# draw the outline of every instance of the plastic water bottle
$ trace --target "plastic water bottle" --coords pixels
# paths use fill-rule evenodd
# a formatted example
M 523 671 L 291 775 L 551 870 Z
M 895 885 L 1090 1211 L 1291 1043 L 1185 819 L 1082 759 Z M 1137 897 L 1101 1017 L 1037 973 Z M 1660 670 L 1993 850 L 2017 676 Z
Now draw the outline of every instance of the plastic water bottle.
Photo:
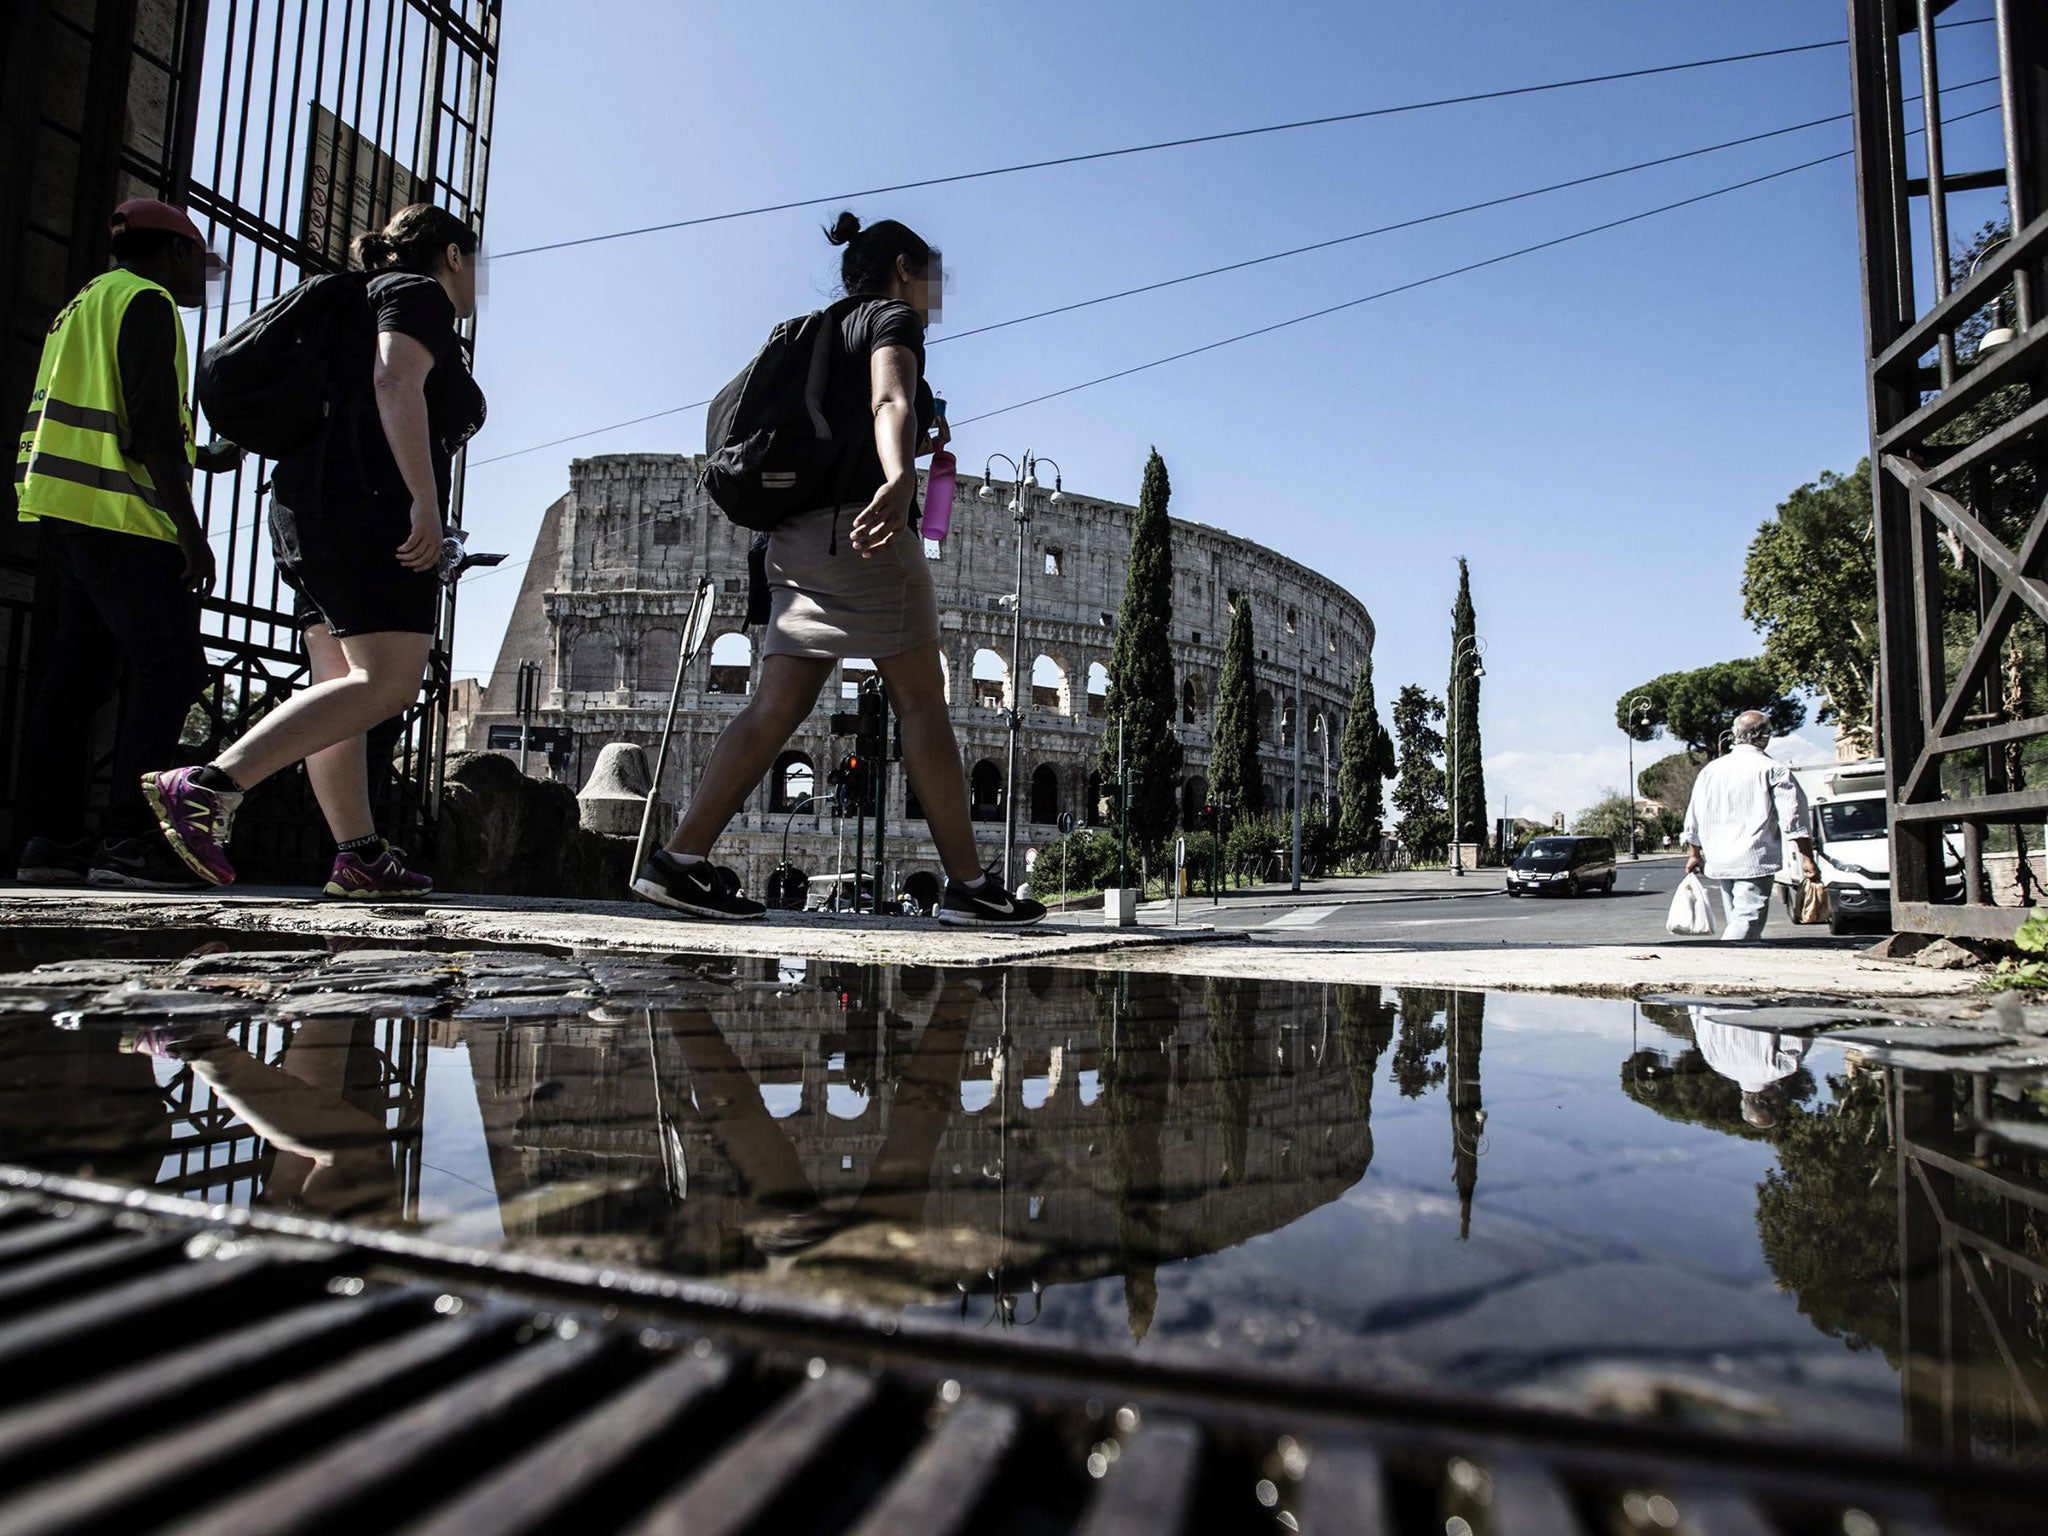
M 940 450 L 933 455 L 928 473 L 921 527 L 922 536 L 927 540 L 942 541 L 949 531 L 955 494 L 957 465 L 955 456 L 950 451 Z

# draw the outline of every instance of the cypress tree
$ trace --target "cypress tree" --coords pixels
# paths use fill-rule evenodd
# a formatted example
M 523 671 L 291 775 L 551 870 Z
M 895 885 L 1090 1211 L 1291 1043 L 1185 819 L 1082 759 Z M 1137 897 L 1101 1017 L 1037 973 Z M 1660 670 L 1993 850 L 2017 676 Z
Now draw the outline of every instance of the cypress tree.
M 1255 721 L 1252 616 L 1248 596 L 1235 603 L 1219 686 L 1210 771 L 1211 793 L 1216 802 L 1236 814 L 1258 813 L 1264 809 Z
M 1384 819 L 1384 780 L 1394 773 L 1392 742 L 1377 714 L 1372 662 L 1368 652 L 1358 673 L 1341 742 L 1338 777 L 1338 812 L 1337 845 L 1344 855 L 1354 856 L 1371 850 L 1380 840 Z
M 1487 815 L 1482 746 L 1479 725 L 1480 680 L 1471 674 L 1477 670 L 1476 647 L 1465 643 L 1475 639 L 1475 616 L 1466 561 L 1461 557 L 1458 595 L 1453 609 L 1451 686 L 1445 698 L 1449 708 L 1445 737 L 1456 744 L 1456 784 L 1450 786 L 1449 797 L 1453 841 L 1484 841 Z
M 1104 785 L 1117 783 L 1119 720 L 1122 724 L 1124 760 L 1137 776 L 1129 818 L 1133 849 L 1157 853 L 1175 828 L 1183 750 L 1175 730 L 1176 697 L 1171 640 L 1173 573 L 1169 517 L 1170 483 L 1165 463 L 1154 447 L 1147 462 L 1139 502 L 1132 521 L 1130 558 L 1109 667 L 1108 720 L 1098 766 Z

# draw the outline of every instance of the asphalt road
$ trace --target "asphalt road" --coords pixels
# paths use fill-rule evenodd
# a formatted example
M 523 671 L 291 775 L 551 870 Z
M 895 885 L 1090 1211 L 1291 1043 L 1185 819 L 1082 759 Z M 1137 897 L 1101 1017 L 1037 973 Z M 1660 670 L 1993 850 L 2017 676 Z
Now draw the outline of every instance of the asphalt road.
M 1312 889 L 1268 905 L 1254 898 L 1227 899 L 1218 907 L 1196 897 L 1183 901 L 1184 920 L 1268 936 L 1318 942 L 1394 942 L 1417 945 L 1637 944 L 1669 940 L 1663 925 L 1672 893 L 1683 873 L 1680 859 L 1656 857 L 1633 863 L 1623 860 L 1611 895 L 1508 897 L 1495 870 L 1475 872 L 1468 878 L 1491 889 L 1485 895 L 1318 903 Z M 1775 900 L 1764 942 L 1850 948 L 1870 945 L 1876 933 L 1831 938 L 1825 927 L 1795 927 Z

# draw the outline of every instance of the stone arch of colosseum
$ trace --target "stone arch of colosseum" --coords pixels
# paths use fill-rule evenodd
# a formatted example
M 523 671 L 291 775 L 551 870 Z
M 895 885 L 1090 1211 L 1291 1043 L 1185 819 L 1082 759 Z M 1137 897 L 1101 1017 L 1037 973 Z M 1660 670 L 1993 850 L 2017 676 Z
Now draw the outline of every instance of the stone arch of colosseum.
M 701 490 L 699 460 L 677 455 L 620 454 L 575 461 L 568 492 L 547 510 L 492 676 L 482 686 L 462 684 L 451 720 L 451 747 L 481 747 L 491 723 L 514 721 L 519 662 L 542 661 L 549 686 L 536 723 L 569 727 L 576 741 L 568 772 L 579 784 L 605 742 L 632 739 L 653 748 L 674 680 L 675 644 L 699 576 L 713 580 L 713 637 L 685 677 L 662 794 L 673 809 L 685 805 L 717 735 L 750 695 L 712 686 L 738 681 L 737 642 L 745 640 L 747 689 L 758 681 L 759 633 L 745 627 L 747 533 L 726 521 Z M 1280 805 L 1293 770 L 1281 723 L 1300 659 L 1307 795 L 1315 800 L 1333 780 L 1344 715 L 1359 662 L 1371 652 L 1375 631 L 1364 605 L 1323 576 L 1260 545 L 1211 526 L 1175 519 L 1172 641 L 1185 769 L 1179 793 L 1184 808 L 1206 789 L 1217 685 L 1235 597 L 1251 602 L 1256 693 L 1267 701 L 1259 744 L 1262 774 Z M 1058 835 L 1033 812 L 1071 811 L 1082 824 L 1095 820 L 1100 788 L 1095 769 L 1107 726 L 1106 677 L 1129 551 L 1130 507 L 1068 491 L 1059 506 L 1035 505 L 1028 525 L 1020 670 L 1024 706 L 1018 744 L 1018 857 Z M 1015 588 L 1016 523 L 978 501 L 979 479 L 965 476 L 953 532 L 931 568 L 940 611 L 940 652 L 965 774 L 984 761 L 1000 776 L 1008 761 L 1009 727 L 1002 708 L 975 707 L 977 652 L 997 658 L 1000 696 L 1007 703 L 1013 615 L 990 598 Z M 780 784 L 771 772 L 719 847 L 752 889 L 761 889 L 781 850 Z M 826 689 L 787 749 L 808 759 L 819 782 L 850 744 L 829 734 L 829 720 L 872 665 L 856 659 Z M 889 880 L 939 866 L 899 767 L 890 765 Z M 832 816 L 813 806 L 791 822 L 791 858 L 812 874 L 829 870 L 836 841 Z M 1000 861 L 1001 788 L 976 831 L 985 860 Z M 1057 668 L 1065 691 L 1056 701 L 1039 692 L 1039 658 Z M 1033 794 L 1039 768 L 1051 768 L 1057 800 Z M 1059 551 L 1057 576 L 1045 571 L 1047 549 Z

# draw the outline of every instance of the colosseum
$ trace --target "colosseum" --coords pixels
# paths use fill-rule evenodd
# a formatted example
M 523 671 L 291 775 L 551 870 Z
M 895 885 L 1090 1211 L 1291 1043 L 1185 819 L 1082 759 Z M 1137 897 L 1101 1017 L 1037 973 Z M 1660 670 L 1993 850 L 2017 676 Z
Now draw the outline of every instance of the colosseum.
M 489 682 L 458 684 L 450 726 L 450 750 L 502 749 L 515 725 L 520 664 L 539 664 L 541 696 L 534 722 L 558 748 L 550 770 L 580 786 L 607 742 L 657 743 L 677 666 L 681 632 L 697 577 L 711 577 L 718 597 L 709 642 L 687 677 L 660 795 L 669 809 L 684 803 L 721 728 L 744 704 L 756 677 L 756 647 L 745 626 L 747 532 L 726 519 L 701 487 L 701 457 L 628 453 L 575 460 L 568 492 L 547 509 Z M 1304 803 L 1331 803 L 1344 716 L 1357 668 L 1372 652 L 1374 625 L 1362 602 L 1326 578 L 1253 542 L 1200 523 L 1173 519 L 1173 638 L 1186 776 L 1180 794 L 1189 822 L 1204 800 L 1216 690 L 1233 601 L 1248 596 L 1253 614 L 1258 728 L 1268 805 L 1291 807 L 1295 722 L 1304 720 Z M 1133 507 L 1077 494 L 1028 493 L 1023 603 L 1024 694 L 1017 771 L 1019 868 L 1055 837 L 1062 812 L 1093 823 L 1101 795 L 1095 765 L 1106 722 L 1107 664 L 1124 587 Z M 1010 677 L 1018 528 L 1010 484 L 961 475 L 951 536 L 926 548 L 937 580 L 942 655 L 976 821 L 985 823 L 983 858 L 1001 863 Z M 873 665 L 853 658 L 719 847 L 752 891 L 763 891 L 787 841 L 790 861 L 814 876 L 828 874 L 852 838 L 812 796 L 850 744 L 829 734 L 830 711 L 848 708 Z M 922 870 L 938 871 L 938 859 L 902 773 L 890 772 L 884 891 Z

